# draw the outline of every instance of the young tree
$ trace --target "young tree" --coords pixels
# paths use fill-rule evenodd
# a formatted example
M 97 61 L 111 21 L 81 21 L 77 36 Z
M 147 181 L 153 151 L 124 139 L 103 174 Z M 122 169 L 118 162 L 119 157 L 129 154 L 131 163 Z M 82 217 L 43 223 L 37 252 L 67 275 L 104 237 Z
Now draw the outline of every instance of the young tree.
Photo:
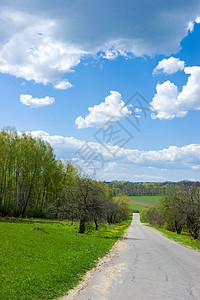
M 177 187 L 175 188 L 170 190 L 166 195 L 162 196 L 162 197 L 159 204 L 159 212 L 166 225 L 167 228 L 172 231 L 176 231 L 178 235 L 179 234 L 180 234 L 186 221 L 186 202 L 187 198 L 186 191 L 181 188 Z
M 186 210 L 187 214 L 186 221 L 186 226 L 189 232 L 194 239 L 198 239 L 199 238 L 200 230 L 200 188 L 198 188 L 195 194 L 193 194 L 189 191 L 187 199 L 187 205 Z

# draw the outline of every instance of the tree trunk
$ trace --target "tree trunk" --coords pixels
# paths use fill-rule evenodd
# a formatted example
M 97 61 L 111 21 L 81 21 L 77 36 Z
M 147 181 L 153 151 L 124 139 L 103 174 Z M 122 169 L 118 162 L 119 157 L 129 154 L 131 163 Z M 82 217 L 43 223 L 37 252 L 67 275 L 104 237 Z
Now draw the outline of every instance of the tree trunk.
M 94 218 L 95 226 L 95 230 L 98 230 L 98 224 L 96 218 Z
M 175 221 L 175 227 L 177 234 L 181 234 L 182 230 L 182 226 L 179 224 L 177 223 L 179 222 Z
M 81 234 L 85 232 L 85 218 L 81 218 L 80 221 L 79 229 L 79 233 L 81 233 Z

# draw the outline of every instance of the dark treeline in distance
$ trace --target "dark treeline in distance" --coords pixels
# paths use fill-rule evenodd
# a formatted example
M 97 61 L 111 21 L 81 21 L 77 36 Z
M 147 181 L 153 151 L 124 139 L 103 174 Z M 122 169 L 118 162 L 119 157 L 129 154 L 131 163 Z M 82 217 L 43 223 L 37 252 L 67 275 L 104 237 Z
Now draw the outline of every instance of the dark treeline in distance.
M 138 182 L 118 181 L 110 181 L 112 182 L 107 182 L 107 183 L 113 191 L 113 195 L 115 196 L 120 193 L 129 196 L 150 195 L 162 195 L 167 193 L 167 192 L 175 187 L 179 187 L 185 189 L 197 190 L 195 189 L 199 187 L 200 187 L 200 182 L 185 181 L 175 182 Z
M 13 130 L 0 130 L 0 216 L 19 217 L 33 217 L 58 218 L 76 220 L 80 221 L 79 232 L 83 234 L 85 227 L 86 222 L 94 222 L 97 230 L 99 222 L 115 223 L 129 218 L 129 208 L 127 203 L 120 199 L 114 199 L 112 196 L 112 191 L 106 183 L 93 180 L 89 178 L 81 177 L 77 169 L 68 162 L 66 164 L 61 161 L 56 159 L 52 148 L 50 144 L 38 138 L 34 138 L 29 134 L 24 133 L 20 134 Z

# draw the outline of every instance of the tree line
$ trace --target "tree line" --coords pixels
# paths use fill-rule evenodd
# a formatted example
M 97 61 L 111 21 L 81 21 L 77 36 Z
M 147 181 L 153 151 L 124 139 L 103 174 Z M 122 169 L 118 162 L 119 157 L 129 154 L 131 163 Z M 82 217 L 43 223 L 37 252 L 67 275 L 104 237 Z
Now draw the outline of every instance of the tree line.
M 200 188 L 192 189 L 185 188 L 177 186 L 169 190 L 166 194 L 162 196 L 158 205 L 144 209 L 140 214 L 142 222 L 147 222 L 154 226 L 160 226 L 166 229 L 176 233 L 180 235 L 183 230 L 189 232 L 194 239 L 198 239 L 200 235 Z
M 188 181 L 184 180 L 186 181 L 174 182 L 139 182 L 119 181 L 115 181 L 107 182 L 107 183 L 113 191 L 113 195 L 115 196 L 120 193 L 129 196 L 150 195 L 162 195 L 168 192 L 168 190 L 172 189 L 173 188 L 178 187 L 186 189 L 195 189 L 200 186 L 200 182 L 196 182 Z
M 30 134 L 24 133 L 20 134 L 13 130 L 0 130 L 0 216 L 25 217 L 39 217 L 69 219 L 79 221 L 79 232 L 84 234 L 86 222 L 94 222 L 97 230 L 99 222 L 115 223 L 123 220 L 128 219 L 130 211 L 127 204 L 121 198 L 114 199 L 112 191 L 106 183 L 93 180 L 89 178 L 81 176 L 76 168 L 70 162 L 64 163 L 60 160 L 56 159 L 53 149 L 50 144 L 38 138 L 33 138 Z

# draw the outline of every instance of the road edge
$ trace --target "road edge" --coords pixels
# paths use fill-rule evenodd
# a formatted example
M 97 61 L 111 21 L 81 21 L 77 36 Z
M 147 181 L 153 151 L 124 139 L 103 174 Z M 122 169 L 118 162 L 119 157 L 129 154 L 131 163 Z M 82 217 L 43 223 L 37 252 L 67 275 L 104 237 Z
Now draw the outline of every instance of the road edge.
M 200 252 L 200 250 L 196 249 L 193 248 L 180 242 L 176 241 L 172 238 L 169 237 L 154 227 L 149 225 L 145 225 L 145 223 L 142 223 L 143 225 L 153 229 L 157 232 L 159 233 L 166 238 L 174 242 L 187 248 L 197 252 Z
M 125 231 L 123 237 L 119 238 L 112 247 L 106 255 L 98 260 L 96 265 L 97 266 L 92 269 L 88 271 L 87 272 L 79 282 L 77 286 L 70 290 L 68 292 L 66 295 L 59 298 L 56 300 L 76 300 L 82 290 L 88 287 L 88 286 L 92 280 L 95 273 L 98 270 L 106 263 L 110 262 L 115 256 L 116 255 L 124 249 L 125 245 L 125 243 L 124 242 L 128 234 L 128 231 L 132 223 L 131 221 L 131 223 L 127 229 Z

